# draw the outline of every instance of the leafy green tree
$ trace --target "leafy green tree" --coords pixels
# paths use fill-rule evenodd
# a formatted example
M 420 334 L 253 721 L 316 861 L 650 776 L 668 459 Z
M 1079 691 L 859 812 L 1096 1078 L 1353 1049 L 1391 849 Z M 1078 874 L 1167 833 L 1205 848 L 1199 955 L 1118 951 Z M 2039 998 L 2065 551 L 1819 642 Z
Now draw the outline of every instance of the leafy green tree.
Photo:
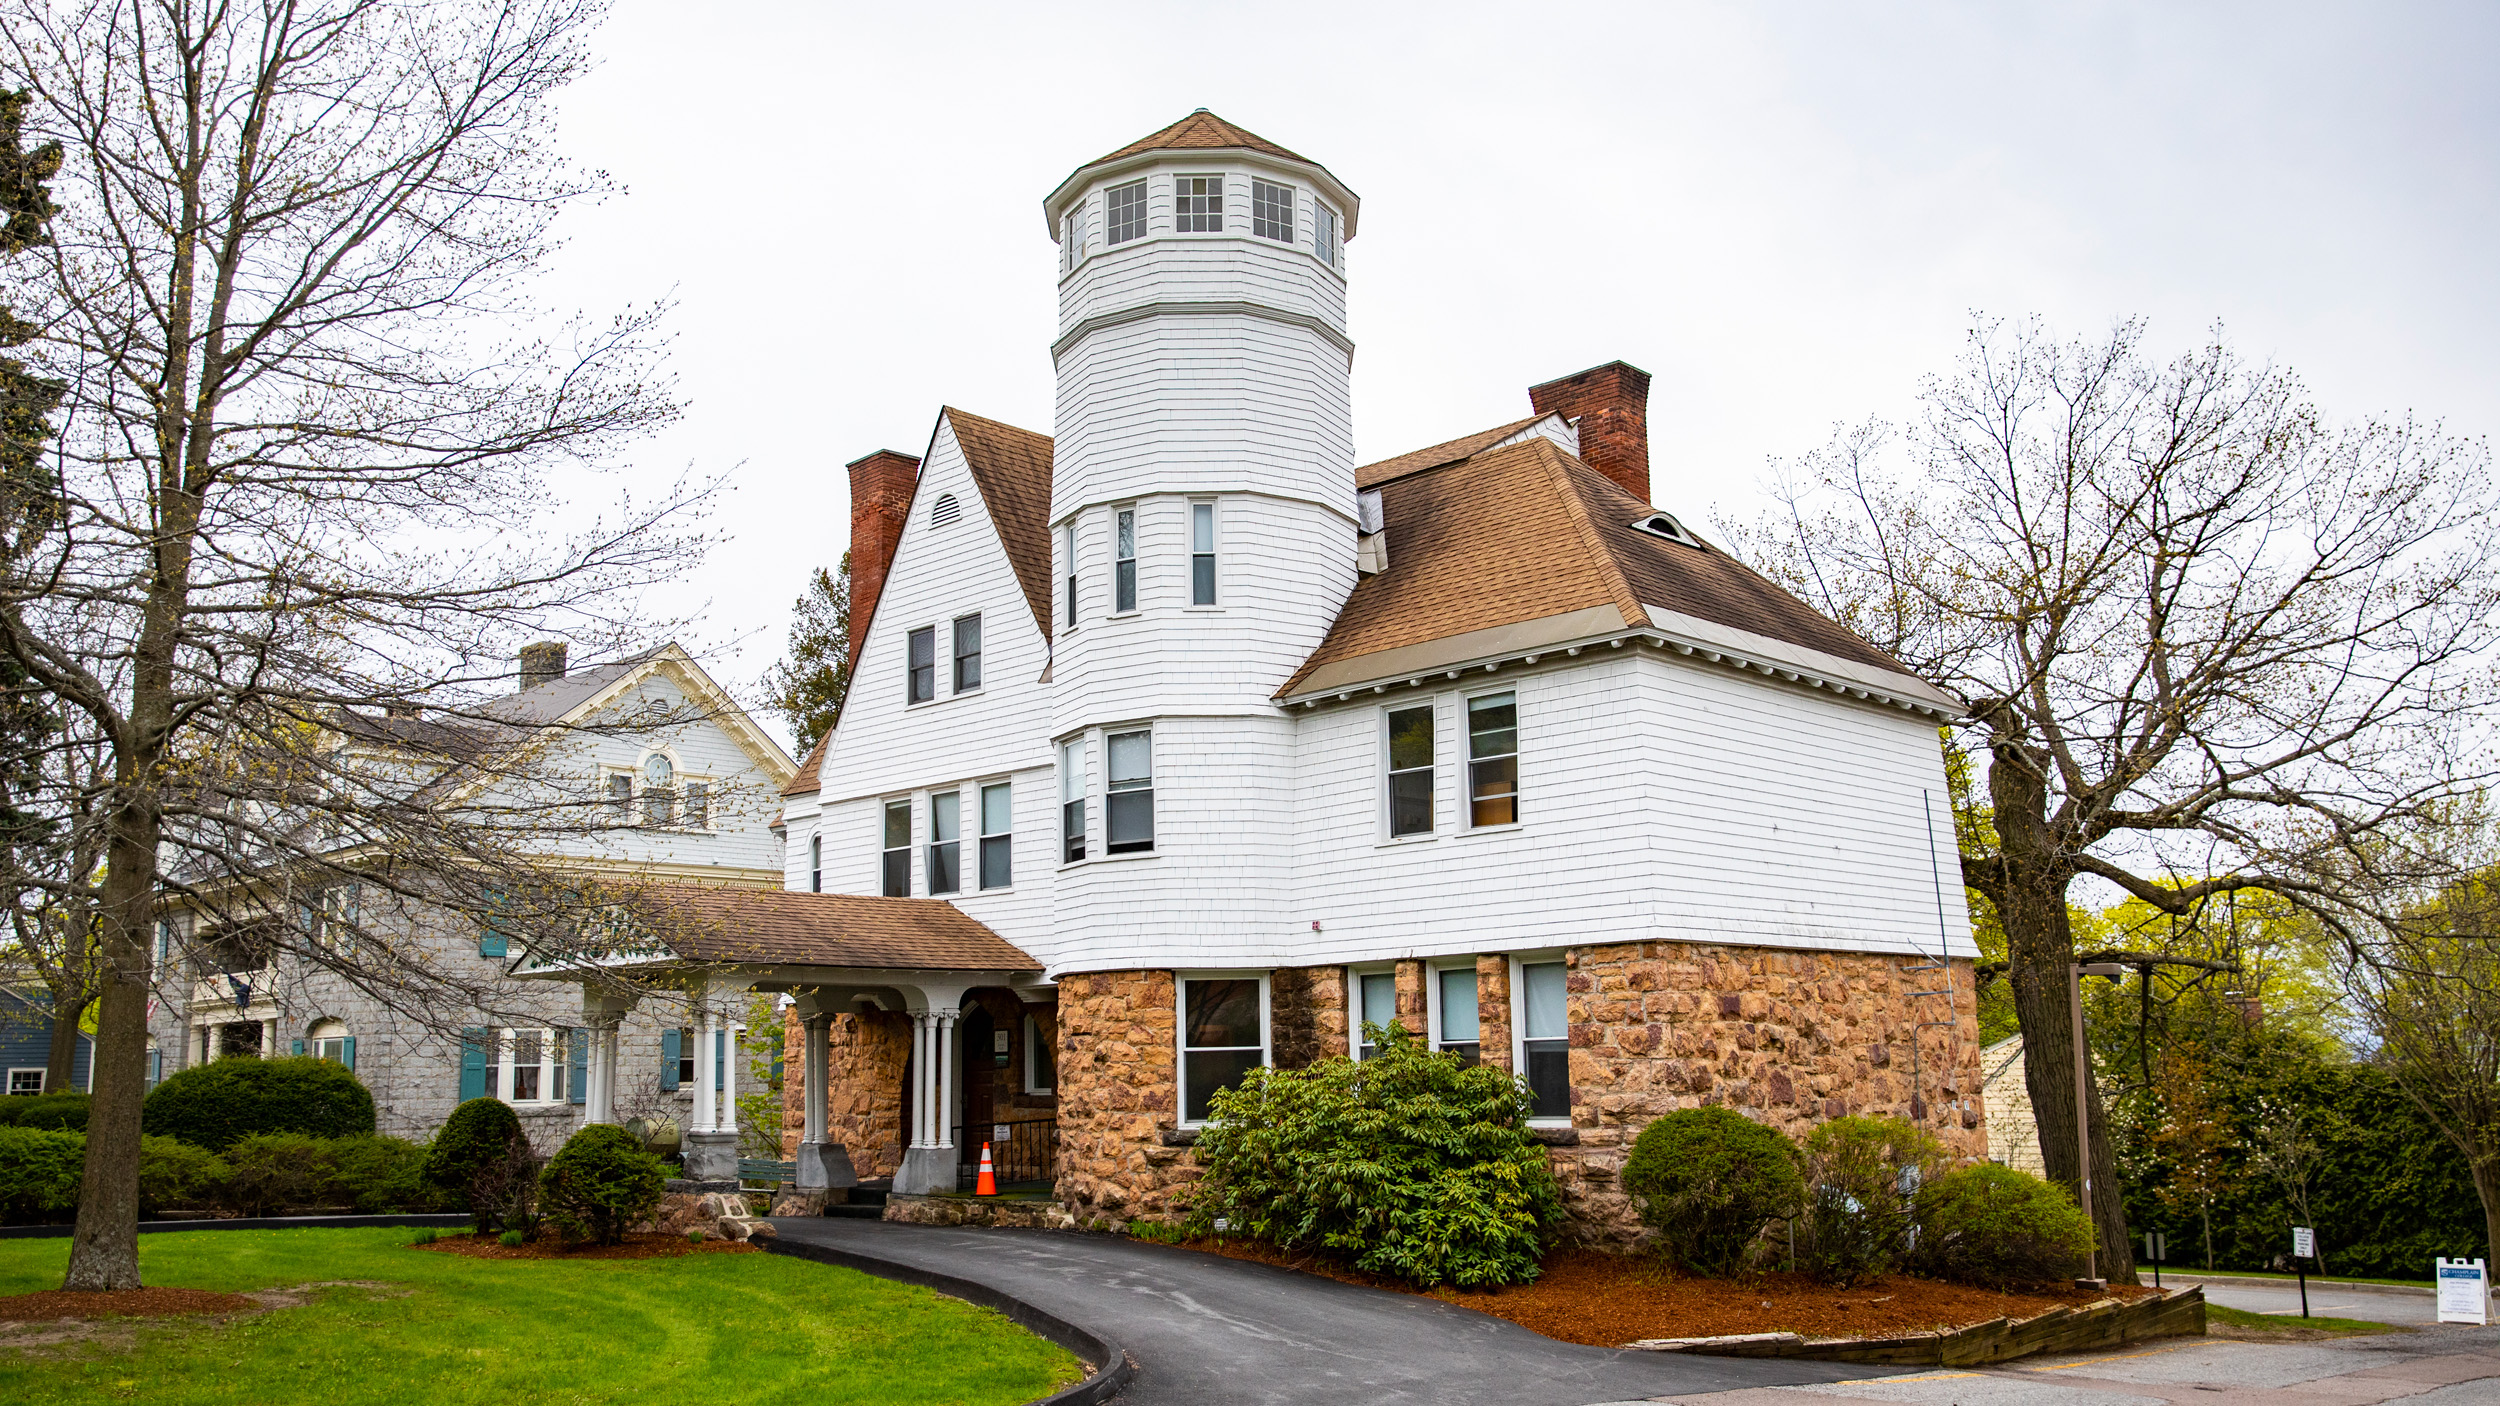
M 788 655 L 768 677 L 768 705 L 788 722 L 801 756 L 812 750 L 837 719 L 851 678 L 850 637 L 851 629 L 850 554 L 846 550 L 836 571 L 814 570 L 807 591 L 794 603 Z

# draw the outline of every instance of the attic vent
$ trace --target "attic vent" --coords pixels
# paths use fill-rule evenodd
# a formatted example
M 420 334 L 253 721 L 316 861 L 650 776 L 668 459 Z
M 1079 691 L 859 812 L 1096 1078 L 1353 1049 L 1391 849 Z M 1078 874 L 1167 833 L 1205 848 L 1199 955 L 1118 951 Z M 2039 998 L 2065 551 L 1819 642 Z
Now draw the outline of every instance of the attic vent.
M 1664 513 L 1655 513 L 1634 521 L 1631 525 L 1637 530 L 1690 547 L 1702 548 L 1701 542 L 1686 530 L 1682 524 L 1672 516 Z
M 930 530 L 940 530 L 953 525 L 959 521 L 961 516 L 961 506 L 955 494 L 941 494 L 933 503 L 930 514 Z

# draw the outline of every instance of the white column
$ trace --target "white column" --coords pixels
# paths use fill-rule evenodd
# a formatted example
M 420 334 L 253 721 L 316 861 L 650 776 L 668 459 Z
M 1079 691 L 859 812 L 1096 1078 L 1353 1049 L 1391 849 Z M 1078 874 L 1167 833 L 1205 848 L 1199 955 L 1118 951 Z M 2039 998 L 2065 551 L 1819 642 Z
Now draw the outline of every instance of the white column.
M 938 1014 L 933 1042 L 937 1050 L 934 1061 L 937 1083 L 937 1092 L 934 1110 L 933 1145 L 943 1148 L 952 1146 L 951 1107 L 954 1081 L 951 1066 L 951 1057 L 957 1014 L 950 1010 L 941 1010 Z
M 819 1013 L 806 1016 L 803 1023 L 802 1095 L 804 1128 L 803 1141 L 824 1142 L 829 1120 L 828 1080 L 830 1015 Z
M 737 1093 L 736 1080 L 740 1054 L 740 1037 L 747 1028 L 744 1023 L 725 1024 L 725 1041 L 723 1077 L 721 1130 L 729 1132 L 738 1132 Z
M 919 1148 L 928 1146 L 929 1107 L 932 1100 L 928 1032 L 933 1018 L 925 1011 L 913 1011 L 912 1016 L 912 1048 L 910 1057 L 912 1077 L 912 1111 L 911 1146 Z
M 698 993 L 694 1002 L 694 1037 L 697 1043 L 695 1064 L 696 1084 L 690 1131 L 709 1132 L 716 1130 L 716 1105 L 714 1097 L 714 1035 L 716 1020 L 710 1002 L 704 994 Z

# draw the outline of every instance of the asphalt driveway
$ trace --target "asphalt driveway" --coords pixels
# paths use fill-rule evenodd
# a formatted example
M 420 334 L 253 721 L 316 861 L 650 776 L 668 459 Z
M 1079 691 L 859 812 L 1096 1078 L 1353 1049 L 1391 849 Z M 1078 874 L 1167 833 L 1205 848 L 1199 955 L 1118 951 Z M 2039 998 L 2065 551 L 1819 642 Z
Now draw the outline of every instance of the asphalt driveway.
M 1250 1406 L 1267 1403 L 1361 1402 L 1368 1406 L 1563 1406 L 1761 1387 L 1860 1380 L 1899 1370 L 1799 1361 L 1721 1359 L 1588 1348 L 1556 1342 L 1507 1322 L 1426 1298 L 1364 1288 L 1266 1266 L 1102 1235 L 979 1228 L 946 1229 L 843 1219 L 777 1219 L 779 1236 L 963 1278 L 998 1289 L 1123 1345 L 1139 1367 L 1119 1401 L 1144 1406 Z

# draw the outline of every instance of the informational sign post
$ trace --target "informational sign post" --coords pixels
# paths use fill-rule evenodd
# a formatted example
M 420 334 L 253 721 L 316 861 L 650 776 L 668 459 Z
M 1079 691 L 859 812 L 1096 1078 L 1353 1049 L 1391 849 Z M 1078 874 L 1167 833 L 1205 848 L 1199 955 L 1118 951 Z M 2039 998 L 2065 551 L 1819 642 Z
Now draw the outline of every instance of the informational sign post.
M 2303 1319 L 2310 1317 L 2305 1278 L 2306 1263 L 2315 1257 L 2315 1236 L 2313 1227 L 2293 1227 L 2293 1255 L 2300 1285 L 2301 1311 Z
M 2162 1233 L 2155 1231 L 2147 1231 L 2144 1236 L 2147 1262 L 2153 1266 L 2157 1288 L 2161 1287 L 2160 1272 L 2162 1264 L 2166 1256 L 2166 1238 Z
M 2435 1261 L 2439 1323 L 2488 1324 L 2490 1304 L 2488 1271 L 2485 1260 L 2448 1259 L 2442 1256 Z

